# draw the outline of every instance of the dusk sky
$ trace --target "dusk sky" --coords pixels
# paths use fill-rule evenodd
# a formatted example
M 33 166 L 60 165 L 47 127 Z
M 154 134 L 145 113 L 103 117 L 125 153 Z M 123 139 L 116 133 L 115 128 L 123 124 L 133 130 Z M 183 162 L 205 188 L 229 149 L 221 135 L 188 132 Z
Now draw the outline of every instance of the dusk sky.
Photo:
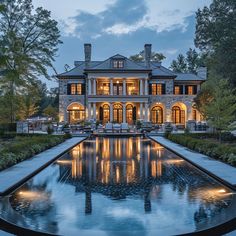
M 59 0 L 33 0 L 34 7 L 41 6 L 51 11 L 54 19 L 58 21 L 61 32 L 63 44 L 59 46 L 58 56 L 54 64 L 58 73 L 64 72 L 64 65 L 68 64 L 72 69 L 74 60 L 84 60 L 83 43 L 92 43 L 92 60 L 104 60 L 118 53 L 128 57 L 141 51 L 145 43 L 151 43 L 153 47 L 153 51 L 161 52 L 167 57 L 163 62 L 164 66 L 169 67 L 172 60 L 180 53 L 185 53 L 190 47 L 194 47 L 195 17 L 196 10 L 210 4 L 212 0 L 167 0 L 163 1 L 159 0 Z M 57 86 L 57 82 L 48 82 L 49 86 Z

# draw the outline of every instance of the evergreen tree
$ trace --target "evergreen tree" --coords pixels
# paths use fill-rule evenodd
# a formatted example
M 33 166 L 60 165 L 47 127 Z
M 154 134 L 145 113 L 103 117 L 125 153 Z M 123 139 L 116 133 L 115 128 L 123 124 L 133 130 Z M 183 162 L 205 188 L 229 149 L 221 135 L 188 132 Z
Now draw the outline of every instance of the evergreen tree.
M 195 36 L 195 45 L 203 52 L 207 54 L 211 57 L 211 62 L 209 67 L 217 72 L 217 74 L 220 74 L 222 78 L 228 78 L 232 85 L 236 86 L 236 0 L 213 0 L 212 4 L 208 7 L 204 7 L 203 9 L 199 9 L 196 14 L 196 20 L 197 20 Z
M 185 55 L 179 54 L 176 60 L 173 60 L 170 67 L 173 71 L 178 73 L 180 72 L 185 73 L 183 72 L 187 72 L 187 65 L 186 58 L 183 56 Z

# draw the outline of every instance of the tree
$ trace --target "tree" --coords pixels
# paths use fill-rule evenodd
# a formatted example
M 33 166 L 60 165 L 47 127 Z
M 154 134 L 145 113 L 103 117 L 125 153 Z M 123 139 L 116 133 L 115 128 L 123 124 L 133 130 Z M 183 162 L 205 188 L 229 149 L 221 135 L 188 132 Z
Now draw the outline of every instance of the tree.
M 3 78 L 0 80 L 1 84 L 5 89 L 5 93 L 9 93 L 9 99 L 10 119 L 12 123 L 16 118 L 16 96 L 18 96 L 20 88 L 27 88 L 40 75 L 42 75 L 48 79 L 51 79 L 47 71 L 48 67 L 53 67 L 52 64 L 57 51 L 57 45 L 62 42 L 59 40 L 60 34 L 56 21 L 51 19 L 50 12 L 42 8 L 38 8 L 33 11 L 32 0 L 1 0 L 3 9 L 0 13 L 0 29 L 1 33 L 0 38 L 0 61 L 3 74 Z
M 234 87 L 236 86 L 236 32 L 236 0 L 213 0 L 212 4 L 208 7 L 204 7 L 203 9 L 199 9 L 196 14 L 196 19 L 195 46 L 199 48 L 203 52 L 209 55 L 211 58 L 210 70 L 211 69 L 215 70 L 217 74 L 220 74 L 222 78 L 227 78 Z
M 49 105 L 49 106 L 45 108 L 43 114 L 49 117 L 53 117 L 51 118 L 56 119 L 58 118 L 58 113 L 57 108 L 53 107 L 51 106 L 53 105 Z
M 137 62 L 141 62 L 145 60 L 144 50 L 140 51 L 138 54 L 132 55 L 128 58 L 131 59 L 133 61 Z M 151 61 L 153 61 L 160 62 L 166 58 L 162 53 L 152 52 L 151 57 Z
M 181 73 L 187 72 L 187 64 L 186 59 L 183 54 L 179 54 L 176 60 L 173 60 L 170 67 L 174 72 L 178 72 L 176 73 L 183 72 Z
M 233 129 L 232 125 L 236 118 L 235 116 L 236 112 L 236 97 L 234 94 L 235 90 L 231 89 L 229 83 L 227 79 L 222 79 L 215 75 L 209 78 L 209 82 L 205 84 L 205 89 L 209 90 L 211 95 L 208 98 L 207 102 L 202 105 L 202 110 L 207 120 L 212 127 L 215 128 L 219 135 L 219 139 L 221 142 L 221 135 L 222 131 Z

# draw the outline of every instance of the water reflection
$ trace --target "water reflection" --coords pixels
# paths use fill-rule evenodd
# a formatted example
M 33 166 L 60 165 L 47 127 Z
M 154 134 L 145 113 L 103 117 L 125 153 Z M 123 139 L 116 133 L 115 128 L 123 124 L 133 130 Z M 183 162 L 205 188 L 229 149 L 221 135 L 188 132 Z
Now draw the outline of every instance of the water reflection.
M 136 235 L 149 235 L 153 232 L 167 235 L 171 234 L 182 233 L 203 229 L 220 223 L 232 217 L 236 209 L 235 195 L 228 189 L 190 165 L 178 156 L 164 148 L 160 145 L 147 139 L 135 138 L 97 138 L 93 140 L 88 140 L 75 147 L 38 175 L 29 181 L 14 193 L 9 199 L 14 210 L 18 212 L 22 217 L 17 223 L 39 230 L 60 234 L 65 234 L 65 224 L 71 235 L 76 235 L 83 230 L 98 230 L 103 232 L 124 230 L 128 236 L 130 232 L 136 232 Z M 129 224 L 123 222 L 134 222 Z M 171 223 L 172 227 L 168 227 Z

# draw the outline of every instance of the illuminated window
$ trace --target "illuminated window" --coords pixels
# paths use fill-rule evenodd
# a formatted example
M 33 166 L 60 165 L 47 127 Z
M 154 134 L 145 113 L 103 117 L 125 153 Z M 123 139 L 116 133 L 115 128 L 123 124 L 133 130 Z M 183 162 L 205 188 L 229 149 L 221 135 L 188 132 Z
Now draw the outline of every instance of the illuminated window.
M 113 68 L 123 68 L 124 66 L 124 61 L 122 60 L 114 60 L 113 63 Z
M 175 86 L 174 90 L 174 94 L 179 95 L 180 93 L 180 86 Z
M 75 95 L 76 93 L 76 84 L 71 84 L 71 95 Z
M 193 90 L 193 86 L 188 86 L 188 95 L 193 95 L 194 94 Z
M 75 95 L 82 95 L 83 94 L 82 89 L 82 84 L 78 84 L 74 83 L 75 84 L 69 84 L 69 89 L 68 94 Z
M 162 84 L 157 84 L 157 93 L 158 95 L 162 95 Z
M 192 112 L 192 116 L 193 120 L 197 120 L 197 113 L 196 109 L 193 109 Z
M 157 94 L 156 85 L 157 84 L 152 84 L 152 95 L 156 95 Z
M 160 95 L 165 94 L 165 84 L 152 84 L 151 91 L 152 89 L 151 94 L 154 95 Z

